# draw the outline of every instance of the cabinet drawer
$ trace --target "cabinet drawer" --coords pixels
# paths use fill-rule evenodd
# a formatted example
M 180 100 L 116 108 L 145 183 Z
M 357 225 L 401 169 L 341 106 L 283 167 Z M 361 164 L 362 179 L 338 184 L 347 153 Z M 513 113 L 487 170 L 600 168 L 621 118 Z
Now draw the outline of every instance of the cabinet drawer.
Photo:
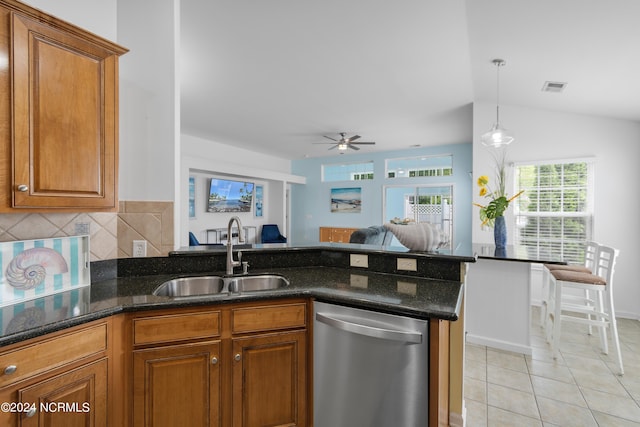
M 33 343 L 15 350 L 0 354 L 0 388 L 18 381 L 100 353 L 107 350 L 107 324 L 101 324 Z M 12 373 L 6 373 L 9 367 L 15 367 Z
M 232 310 L 232 333 L 237 333 L 254 332 L 266 330 L 294 328 L 295 327 L 304 327 L 306 324 L 306 304 L 301 303 L 297 304 L 273 305 L 251 308 L 238 308 Z
M 154 316 L 134 319 L 133 324 L 134 345 L 151 344 L 156 343 L 187 340 L 204 338 L 216 336 L 220 334 L 220 311 L 209 311 L 203 312 L 169 315 Z

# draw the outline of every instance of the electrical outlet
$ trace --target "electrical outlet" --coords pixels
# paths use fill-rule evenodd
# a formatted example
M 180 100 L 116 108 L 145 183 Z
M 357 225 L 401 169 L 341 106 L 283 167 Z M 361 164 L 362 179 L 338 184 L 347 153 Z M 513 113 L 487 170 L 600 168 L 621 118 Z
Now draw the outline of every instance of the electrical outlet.
M 146 257 L 147 251 L 147 241 L 145 240 L 134 240 L 133 243 L 133 257 Z
M 364 254 L 350 254 L 350 266 L 353 267 L 359 267 L 368 268 L 368 255 Z
M 75 223 L 75 234 L 78 235 L 89 235 L 90 233 L 90 223 L 86 222 L 79 222 Z
M 412 258 L 397 258 L 397 270 L 412 271 L 417 271 L 417 260 Z

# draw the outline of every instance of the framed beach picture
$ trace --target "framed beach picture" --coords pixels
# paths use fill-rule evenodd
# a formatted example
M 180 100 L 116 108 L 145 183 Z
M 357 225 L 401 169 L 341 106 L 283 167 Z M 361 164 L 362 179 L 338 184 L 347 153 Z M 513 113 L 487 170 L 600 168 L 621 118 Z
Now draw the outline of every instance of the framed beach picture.
M 249 212 L 251 209 L 254 186 L 254 183 L 212 178 L 210 184 L 210 189 L 207 202 L 207 212 L 212 212 L 217 213 L 222 212 L 226 213 L 231 212 Z
M 196 218 L 195 195 L 196 188 L 195 187 L 195 177 L 190 175 L 189 180 L 189 187 L 188 191 L 189 197 L 189 218 L 192 219 Z
M 263 205 L 264 201 L 263 198 L 263 194 L 264 190 L 262 185 L 256 185 L 255 190 L 255 217 L 262 217 L 263 215 L 263 210 L 264 206 Z
M 361 213 L 361 187 L 352 187 L 350 188 L 331 188 L 331 206 L 330 208 L 332 213 Z

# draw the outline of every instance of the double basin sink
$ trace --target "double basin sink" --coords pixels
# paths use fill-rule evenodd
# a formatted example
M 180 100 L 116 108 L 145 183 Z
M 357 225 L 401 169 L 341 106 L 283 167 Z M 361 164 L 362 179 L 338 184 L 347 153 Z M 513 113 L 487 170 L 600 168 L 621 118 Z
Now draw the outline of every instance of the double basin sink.
M 218 276 L 203 276 L 179 278 L 165 282 L 158 287 L 152 294 L 157 296 L 182 297 L 199 296 L 232 293 L 249 292 L 279 289 L 288 286 L 289 282 L 285 277 L 272 274 L 261 274 L 263 275 L 239 276 L 224 277 Z

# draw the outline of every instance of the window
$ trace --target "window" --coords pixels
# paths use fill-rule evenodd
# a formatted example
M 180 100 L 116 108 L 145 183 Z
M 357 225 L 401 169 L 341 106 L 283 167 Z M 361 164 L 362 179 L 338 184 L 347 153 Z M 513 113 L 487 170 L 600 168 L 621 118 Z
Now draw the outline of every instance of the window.
M 531 256 L 543 257 L 559 257 L 568 262 L 582 263 L 584 259 L 584 242 L 591 239 L 593 220 L 593 160 L 576 159 L 572 160 L 540 163 L 515 164 L 515 188 L 525 190 L 522 196 L 515 200 L 516 231 L 515 242 L 527 248 Z
M 449 250 L 452 246 L 453 238 L 453 185 L 438 186 L 424 185 L 413 186 L 393 185 L 384 187 L 383 216 L 385 222 L 395 218 L 403 219 L 408 218 L 418 222 L 427 222 L 437 226 L 449 239 Z
M 336 164 L 328 164 L 322 165 L 322 182 L 344 181 L 365 180 L 371 180 L 374 178 L 373 167 L 374 169 L 373 162 L 362 162 L 364 163 Z
M 402 178 L 451 176 L 453 175 L 452 160 L 452 155 L 442 155 L 438 156 L 425 156 L 405 158 L 391 159 L 386 159 L 386 178 Z

